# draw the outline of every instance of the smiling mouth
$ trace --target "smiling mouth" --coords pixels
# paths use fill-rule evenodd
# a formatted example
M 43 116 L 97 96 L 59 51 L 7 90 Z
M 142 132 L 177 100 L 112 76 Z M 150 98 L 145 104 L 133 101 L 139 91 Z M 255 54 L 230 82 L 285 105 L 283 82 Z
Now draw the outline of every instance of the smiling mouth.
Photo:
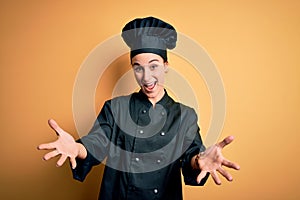
M 148 84 L 143 84 L 143 87 L 148 91 L 152 91 L 156 85 L 158 83 L 156 81 Z

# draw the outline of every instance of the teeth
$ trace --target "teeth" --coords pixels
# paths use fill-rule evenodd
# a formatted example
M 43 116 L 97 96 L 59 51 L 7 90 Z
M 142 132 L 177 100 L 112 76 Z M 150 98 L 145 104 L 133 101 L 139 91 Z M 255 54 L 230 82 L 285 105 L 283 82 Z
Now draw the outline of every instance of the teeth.
M 150 84 L 145 84 L 146 87 L 149 87 L 154 85 L 154 83 L 148 83 Z
M 149 89 L 153 89 L 156 83 L 157 82 L 151 82 L 153 83 L 145 84 L 144 83 L 144 87 L 148 88 Z

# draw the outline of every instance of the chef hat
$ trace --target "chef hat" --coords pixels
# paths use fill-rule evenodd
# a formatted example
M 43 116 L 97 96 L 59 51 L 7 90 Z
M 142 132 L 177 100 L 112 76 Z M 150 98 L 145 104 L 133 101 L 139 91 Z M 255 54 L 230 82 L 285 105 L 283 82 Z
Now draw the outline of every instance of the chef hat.
M 126 24 L 122 31 L 122 37 L 125 42 L 131 50 L 130 54 L 130 58 L 132 58 L 136 55 L 142 53 L 153 53 L 159 55 L 167 62 L 167 49 L 171 49 L 175 48 L 177 39 L 177 35 L 176 31 L 173 26 L 159 19 L 152 17 L 147 17 L 145 18 L 138 18 L 133 20 Z

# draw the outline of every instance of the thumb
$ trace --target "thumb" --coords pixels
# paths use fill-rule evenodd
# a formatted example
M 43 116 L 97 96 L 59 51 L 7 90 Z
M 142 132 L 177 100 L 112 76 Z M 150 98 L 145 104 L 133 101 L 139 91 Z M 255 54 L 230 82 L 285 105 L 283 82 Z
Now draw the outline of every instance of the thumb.
M 197 177 L 197 183 L 200 184 L 201 180 L 206 176 L 207 172 L 205 171 L 201 171 L 199 175 Z
M 222 141 L 218 144 L 221 148 L 223 148 L 227 145 L 231 143 L 234 139 L 234 137 L 233 136 L 229 136 L 227 137 Z
M 48 122 L 49 126 L 55 131 L 57 135 L 60 135 L 62 132 L 63 131 L 56 122 L 55 120 L 51 119 L 49 119 Z

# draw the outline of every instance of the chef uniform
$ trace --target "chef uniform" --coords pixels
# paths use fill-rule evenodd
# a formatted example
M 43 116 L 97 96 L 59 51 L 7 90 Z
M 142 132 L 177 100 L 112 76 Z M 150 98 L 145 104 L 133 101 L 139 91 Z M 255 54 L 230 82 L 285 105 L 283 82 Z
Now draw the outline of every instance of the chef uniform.
M 146 95 L 141 91 L 128 95 L 114 98 L 105 102 L 89 134 L 79 140 L 87 150 L 87 157 L 83 159 L 77 159 L 77 167 L 73 170 L 73 177 L 79 181 L 83 181 L 93 166 L 105 162 L 105 167 L 99 196 L 99 200 L 182 200 L 182 192 L 181 171 L 186 185 L 202 185 L 206 182 L 208 175 L 198 184 L 195 179 L 201 171 L 191 168 L 191 158 L 200 152 L 205 151 L 199 131 L 197 115 L 193 109 L 175 101 L 169 96 L 166 90 L 164 96 L 153 106 Z M 176 45 L 177 35 L 175 29 L 169 24 L 159 19 L 151 17 L 132 20 L 122 29 L 122 36 L 127 45 L 131 48 L 130 54 L 131 58 L 140 53 L 155 53 L 167 61 L 167 49 L 173 49 Z

